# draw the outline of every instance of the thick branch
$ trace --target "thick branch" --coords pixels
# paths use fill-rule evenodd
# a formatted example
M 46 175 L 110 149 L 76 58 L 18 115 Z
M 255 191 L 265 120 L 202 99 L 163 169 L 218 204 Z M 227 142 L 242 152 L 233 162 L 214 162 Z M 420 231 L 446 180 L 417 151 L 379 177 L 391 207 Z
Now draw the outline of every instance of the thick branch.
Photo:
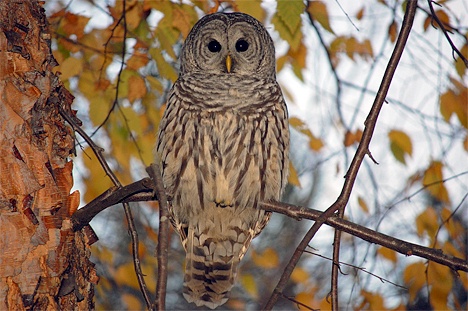
M 333 216 L 326 219 L 325 224 L 345 232 L 369 242 L 383 246 L 393 250 L 406 256 L 417 256 L 447 266 L 456 271 L 458 270 L 468 272 L 468 261 L 446 254 L 441 250 L 422 246 L 398 239 L 354 223 L 338 217 Z M 268 203 L 262 203 L 262 208 L 269 211 L 283 214 L 296 219 L 303 219 L 316 220 L 320 219 L 323 213 L 313 209 L 277 202 L 272 202 Z

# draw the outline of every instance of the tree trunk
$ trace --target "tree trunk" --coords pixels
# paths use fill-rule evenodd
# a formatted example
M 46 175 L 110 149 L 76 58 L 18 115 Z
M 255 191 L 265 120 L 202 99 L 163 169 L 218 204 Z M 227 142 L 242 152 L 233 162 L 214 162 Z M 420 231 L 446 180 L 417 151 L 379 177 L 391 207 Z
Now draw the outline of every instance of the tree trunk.
M 52 55 L 50 45 L 51 38 L 43 8 L 35 0 L 0 0 L 0 241 L 0 310 L 23 310 L 27 309 L 42 310 L 87 310 L 93 308 L 94 283 L 98 282 L 93 265 L 89 260 L 90 252 L 86 237 L 80 232 L 74 233 L 71 228 L 70 217 L 79 205 L 79 191 L 69 194 L 73 184 L 72 169 L 73 165 L 69 157 L 74 151 L 73 131 L 66 124 L 58 112 L 58 104 L 69 113 L 73 97 L 64 87 L 52 70 L 56 63 Z

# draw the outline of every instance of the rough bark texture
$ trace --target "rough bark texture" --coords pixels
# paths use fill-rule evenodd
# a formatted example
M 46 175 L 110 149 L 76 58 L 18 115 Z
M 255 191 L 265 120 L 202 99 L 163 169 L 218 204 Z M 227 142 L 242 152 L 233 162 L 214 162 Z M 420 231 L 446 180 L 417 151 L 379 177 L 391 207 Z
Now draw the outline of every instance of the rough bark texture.
M 51 53 L 48 26 L 43 9 L 36 0 L 0 0 L 0 7 L 0 295 L 0 310 L 22 310 L 26 309 L 43 310 L 87 310 L 93 308 L 94 283 L 98 280 L 89 258 L 90 252 L 83 233 L 72 231 L 70 216 L 77 209 L 79 202 L 79 192 L 69 193 L 73 184 L 72 163 L 69 158 L 74 149 L 73 133 L 58 113 L 58 104 L 69 112 L 73 97 L 64 87 L 52 70 L 56 63 Z

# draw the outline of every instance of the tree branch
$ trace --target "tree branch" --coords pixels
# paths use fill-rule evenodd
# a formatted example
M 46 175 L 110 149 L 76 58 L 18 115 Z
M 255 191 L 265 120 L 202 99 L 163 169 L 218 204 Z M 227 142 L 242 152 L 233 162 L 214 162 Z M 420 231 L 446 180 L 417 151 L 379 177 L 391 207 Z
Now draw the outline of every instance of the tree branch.
M 157 253 L 158 272 L 156 294 L 156 298 L 153 306 L 155 310 L 165 310 L 165 302 L 167 278 L 168 249 L 169 239 L 169 213 L 167 203 L 167 198 L 161 174 L 160 167 L 156 164 L 151 164 L 146 170 L 153 180 L 155 187 L 155 191 L 159 199 L 159 229 Z
M 326 220 L 340 208 L 344 208 L 349 200 L 350 195 L 361 164 L 366 154 L 370 155 L 369 145 L 376 125 L 377 120 L 399 61 L 403 52 L 408 37 L 411 30 L 417 6 L 417 0 L 409 0 L 407 4 L 401 31 L 398 37 L 395 47 L 388 64 L 376 97 L 366 120 L 363 134 L 355 155 L 347 172 L 345 178 L 345 182 L 341 192 L 335 203 L 330 206 L 316 221 L 309 231 L 306 234 L 296 249 L 284 271 L 278 283 L 264 309 L 271 310 L 285 287 L 296 265 L 305 249 L 315 234 Z

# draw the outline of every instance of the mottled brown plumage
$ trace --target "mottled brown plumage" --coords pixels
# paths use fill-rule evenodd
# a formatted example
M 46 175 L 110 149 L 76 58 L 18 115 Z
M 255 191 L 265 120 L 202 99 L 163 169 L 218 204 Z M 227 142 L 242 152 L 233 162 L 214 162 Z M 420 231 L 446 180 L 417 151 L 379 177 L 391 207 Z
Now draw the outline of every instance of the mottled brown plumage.
M 204 17 L 196 24 L 188 36 L 182 50 L 180 75 L 170 92 L 166 110 L 160 125 L 156 150 L 156 160 L 162 162 L 162 175 L 169 199 L 172 220 L 186 251 L 186 269 L 184 283 L 184 297 L 198 306 L 216 307 L 228 301 L 226 295 L 233 285 L 238 265 L 253 239 L 267 223 L 270 215 L 258 207 L 259 202 L 279 199 L 287 182 L 288 166 L 289 136 L 287 110 L 280 88 L 276 81 L 274 45 L 271 38 L 263 26 L 254 18 L 242 13 L 215 13 Z

